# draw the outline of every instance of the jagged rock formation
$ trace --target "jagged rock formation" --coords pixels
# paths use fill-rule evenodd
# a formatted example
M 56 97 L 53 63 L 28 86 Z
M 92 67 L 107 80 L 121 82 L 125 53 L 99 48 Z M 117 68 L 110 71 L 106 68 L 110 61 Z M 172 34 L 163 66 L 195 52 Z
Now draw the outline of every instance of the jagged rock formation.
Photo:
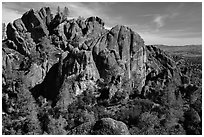
M 31 38 L 32 36 L 33 40 L 37 42 L 40 38 L 44 36 L 48 36 L 49 32 L 48 32 L 46 24 L 50 24 L 49 23 L 48 19 L 50 15 L 48 12 L 49 12 L 49 8 L 43 8 L 41 9 L 39 10 L 41 11 L 35 11 L 32 9 L 24 14 L 21 19 L 28 32 L 32 33 L 31 34 Z M 15 25 L 15 22 L 14 23 Z
M 86 20 L 82 18 L 62 21 L 60 15 L 56 15 L 54 19 L 53 18 L 49 8 L 43 8 L 38 11 L 31 10 L 25 13 L 22 17 L 7 25 L 7 34 L 8 40 L 5 45 L 17 51 L 26 57 L 30 58 L 33 55 L 38 54 L 45 56 L 43 61 L 39 64 L 31 64 L 29 70 L 30 71 L 26 76 L 29 82 L 31 81 L 29 85 L 30 89 L 34 87 L 33 92 L 36 87 L 39 93 L 36 93 L 37 96 L 41 94 L 52 100 L 56 100 L 56 99 L 60 92 L 67 92 L 66 81 L 69 77 L 76 76 L 77 80 L 72 85 L 75 95 L 78 95 L 89 88 L 95 88 L 96 82 L 97 80 L 102 79 L 107 83 L 111 82 L 111 79 L 117 78 L 123 80 L 131 80 L 131 87 L 136 90 L 140 94 L 144 94 L 144 97 L 149 92 L 146 87 L 150 84 L 149 80 L 162 76 L 163 81 L 159 82 L 165 87 L 168 79 L 175 80 L 174 84 L 180 84 L 178 72 L 173 61 L 158 49 L 155 47 L 146 47 L 142 38 L 128 27 L 118 25 L 114 27 L 109 31 L 104 28 L 104 23 L 99 17 L 91 17 Z M 56 46 L 53 48 L 60 51 L 54 55 L 52 55 L 47 49 L 47 54 L 42 54 L 42 50 L 46 51 L 45 47 L 53 47 L 52 43 Z M 48 56 L 55 56 L 55 60 L 56 64 L 51 63 L 53 66 L 47 67 L 50 62 Z M 50 43 L 42 44 L 43 38 L 48 37 L 49 34 Z
M 166 53 L 159 49 L 154 46 L 147 46 L 147 55 L 148 60 L 146 66 L 146 78 L 145 85 L 143 88 L 144 96 L 148 96 L 149 93 L 150 97 L 152 93 L 151 92 L 154 91 L 159 93 L 157 94 L 161 94 L 159 92 L 164 90 L 164 89 L 169 87 L 167 86 L 171 84 L 170 88 L 172 89 L 167 89 L 167 91 L 172 92 L 172 98 L 168 101 L 170 101 L 174 102 L 177 97 L 178 97 L 180 93 L 177 88 L 177 87 L 181 86 L 182 83 L 181 82 L 180 70 L 176 67 L 176 64 Z M 153 93 L 155 95 L 158 93 Z M 156 84 L 156 88 L 155 86 Z
M 125 26 L 118 25 L 109 30 L 104 29 L 104 22 L 98 17 L 92 17 L 85 19 L 81 18 L 68 20 L 64 19 L 62 14 L 57 14 L 54 18 L 49 7 L 45 7 L 37 11 L 31 10 L 25 13 L 22 17 L 7 25 L 6 33 L 8 38 L 3 41 L 2 57 L 3 79 L 3 86 L 10 88 L 13 93 L 20 77 L 23 79 L 22 83 L 30 90 L 36 99 L 41 96 L 52 102 L 52 106 L 58 106 L 66 110 L 69 104 L 73 102 L 77 96 L 81 95 L 85 91 L 91 91 L 98 94 L 99 98 L 108 94 L 105 98 L 109 100 L 114 97 L 117 92 L 128 92 L 125 96 L 127 102 L 129 95 L 146 98 L 161 105 L 166 105 L 170 107 L 174 105 L 178 102 L 182 102 L 182 96 L 180 89 L 188 87 L 184 84 L 190 85 L 177 67 L 175 63 L 170 56 L 155 46 L 148 46 L 144 45 L 144 40 L 136 32 Z M 86 123 L 73 129 L 70 133 L 81 134 L 88 134 L 89 130 L 77 132 L 88 125 L 89 129 L 96 128 L 94 134 L 109 134 L 109 130 L 115 134 L 129 134 L 128 127 L 123 123 L 109 118 L 98 121 L 93 127 L 93 123 Z M 179 123 L 180 117 L 175 117 L 176 114 L 172 112 L 169 122 L 169 128 Z M 195 110 L 191 109 L 193 113 L 197 123 L 201 121 L 199 116 Z M 128 80 L 129 88 L 127 89 L 121 86 Z M 175 111 L 182 111 L 182 104 Z M 107 86 L 105 88 L 100 83 Z M 107 128 L 107 132 L 102 130 Z

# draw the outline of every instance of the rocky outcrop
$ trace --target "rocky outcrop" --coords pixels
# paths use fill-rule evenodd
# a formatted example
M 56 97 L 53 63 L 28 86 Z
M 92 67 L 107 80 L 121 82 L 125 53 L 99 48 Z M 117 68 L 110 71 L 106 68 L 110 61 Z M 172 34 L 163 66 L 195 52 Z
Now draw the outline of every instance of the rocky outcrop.
M 19 28 L 15 28 L 13 24 L 11 23 L 10 22 L 7 26 L 7 31 L 6 31 L 8 39 L 13 41 L 14 42 L 16 46 L 12 46 L 11 49 L 12 47 L 15 51 L 16 50 L 22 54 L 27 56 L 30 55 L 30 47 L 31 49 L 33 44 L 32 42 L 28 43 L 27 41 L 29 38 L 29 34 L 26 36 L 28 36 L 26 41 L 26 38 L 25 40 L 19 31 L 19 29 L 23 31 L 24 28 L 22 27 L 16 26 Z
M 76 127 L 70 131 L 69 130 L 68 134 L 73 135 L 73 134 L 76 135 L 130 135 L 130 134 L 127 127 L 123 122 L 114 120 L 115 119 L 109 118 L 103 118 L 95 122 L 87 122 L 80 125 Z
M 94 130 L 93 134 L 100 135 L 128 135 L 130 134 L 126 125 L 122 122 L 121 121 L 117 121 L 111 118 L 102 118 L 101 120 L 97 121 L 93 128 L 93 132 Z
M 6 32 L 6 27 L 5 23 L 2 23 L 2 40 L 3 40 L 7 39 Z
M 50 96 L 53 100 L 60 92 L 65 93 L 66 87 L 65 81 L 71 77 L 75 76 L 76 80 L 72 85 L 75 95 L 79 95 L 84 91 L 88 89 L 94 90 L 97 86 L 96 81 L 103 78 L 105 83 L 109 83 L 114 79 L 118 79 L 122 83 L 125 81 L 129 80 L 132 89 L 138 94 L 145 96 L 153 92 L 150 91 L 152 83 L 151 84 L 152 79 L 161 79 L 156 82 L 161 84 L 163 89 L 168 84 L 167 80 L 171 80 L 176 86 L 180 84 L 179 70 L 175 69 L 175 64 L 170 57 L 154 46 L 145 46 L 143 40 L 138 34 L 127 27 L 118 25 L 114 27 L 109 31 L 104 28 L 104 22 L 98 17 L 92 17 L 85 19 L 81 18 L 69 20 L 61 20 L 61 14 L 57 15 L 53 18 L 49 8 L 43 8 L 38 11 L 31 10 L 27 12 L 20 18 L 11 23 L 7 26 L 8 46 L 26 56 L 30 55 L 39 54 L 39 56 L 44 56 L 40 64 L 46 64 L 43 70 L 39 69 L 41 80 L 34 82 L 40 84 L 43 92 L 46 95 L 51 92 Z M 51 51 L 57 51 L 59 48 L 59 53 L 48 52 L 49 48 L 54 49 Z M 114 96 L 114 92 L 118 90 L 116 88 L 111 96 Z M 51 59 L 56 55 L 54 61 Z M 31 88 L 36 84 L 31 84 Z M 43 44 L 42 41 L 48 41 Z M 35 68 L 36 74 L 38 69 Z M 53 48 L 53 44 L 56 46 Z
M 33 38 L 35 42 L 38 42 L 40 38 L 42 38 L 44 36 L 48 36 L 49 32 L 47 29 L 46 22 L 46 18 L 49 18 L 47 17 L 46 8 L 43 8 L 39 11 L 35 11 L 32 9 L 24 14 L 21 19 L 22 19 L 23 22 L 28 31 L 31 33 L 31 37 Z
M 36 85 L 41 83 L 45 77 L 46 75 L 46 69 L 43 65 L 41 66 L 38 65 L 34 63 L 33 65 L 32 63 L 32 65 L 29 72 L 27 72 L 29 73 L 25 75 L 26 83 L 27 85 L 26 86 L 30 89 L 31 89 L 36 86 Z
M 172 92 L 168 95 L 172 95 L 171 99 L 173 99 L 169 102 L 171 102 L 179 96 L 180 96 L 180 92 L 178 91 L 178 87 L 182 85 L 181 81 L 180 70 L 176 67 L 176 63 L 174 62 L 170 56 L 169 56 L 164 52 L 158 48 L 154 46 L 150 45 L 152 46 L 147 46 L 147 55 L 146 74 L 146 78 L 145 85 L 143 88 L 143 95 L 146 96 L 150 95 L 150 96 L 154 95 L 155 96 L 151 98 L 156 98 L 156 96 L 159 96 L 161 90 L 162 92 L 165 88 L 168 92 Z M 172 86 L 167 86 L 170 85 Z
M 8 39 L 14 41 L 18 48 L 17 50 L 21 53 L 27 55 L 31 54 L 30 53 L 30 46 L 34 47 L 35 47 L 35 45 L 33 46 L 33 39 L 35 43 L 40 41 L 42 37 L 47 36 L 48 36 L 49 32 L 47 29 L 47 25 L 51 22 L 52 16 L 49 8 L 43 8 L 39 11 L 35 11 L 32 9 L 24 14 L 21 18 L 17 19 L 12 23 L 10 23 L 7 25 L 7 29 L 6 31 Z
M 147 65 L 147 75 L 151 73 L 153 69 L 155 70 L 154 74 L 151 75 L 157 75 L 162 71 L 166 69 L 166 75 L 170 78 L 174 78 L 176 84 L 177 83 L 179 86 L 181 83 L 181 79 L 179 75 L 179 71 L 177 67 L 176 69 L 176 64 L 170 56 L 165 53 L 165 52 L 154 46 L 147 46 L 148 55 L 147 56 L 148 60 Z
M 127 79 L 131 79 L 132 81 L 133 88 L 140 90 L 144 84 L 145 78 L 145 72 L 146 52 L 144 42 L 139 35 L 134 32 L 130 29 L 124 26 L 117 26 L 113 28 L 108 33 L 100 37 L 94 42 L 89 45 L 93 47 L 93 54 L 95 62 L 100 74 L 100 77 L 104 79 L 105 81 L 110 82 L 110 81 L 113 76 L 116 77 L 119 75 Z M 105 69 L 100 69 L 100 68 L 104 68 Z
M 66 34 L 67 37 L 70 34 L 74 35 L 67 38 L 72 40 L 71 44 L 68 43 L 66 46 L 66 50 L 69 51 L 62 54 L 59 61 L 59 65 L 62 67 L 58 70 L 60 77 L 64 77 L 63 79 L 73 75 L 77 76 L 77 80 L 73 85 L 76 95 L 80 95 L 84 91 L 91 88 L 93 90 L 95 89 L 96 81 L 100 78 L 104 79 L 107 84 L 111 79 L 121 77 L 121 79 L 132 79 L 133 87 L 141 91 L 144 84 L 145 78 L 145 71 L 146 53 L 144 43 L 138 34 L 134 33 L 131 29 L 123 26 L 117 26 L 109 32 L 97 37 L 97 39 L 90 39 L 89 34 L 97 32 L 89 32 L 84 36 L 89 38 L 88 42 L 87 40 L 78 41 L 78 44 L 73 44 L 73 42 L 76 37 L 81 37 L 83 40 L 83 35 L 81 29 L 73 19 L 72 22 L 76 25 L 71 26 L 72 30 Z M 97 18 L 92 18 L 85 21 L 86 22 L 94 21 L 95 22 L 100 22 L 99 26 L 104 24 Z M 62 91 L 67 88 L 62 87 L 61 90 Z
M 31 10 L 25 13 L 22 17 L 7 25 L 7 34 L 8 40 L 6 45 L 11 48 L 26 56 L 34 56 L 34 54 L 39 54 L 39 56 L 44 56 L 41 62 L 46 67 L 42 70 L 36 66 L 32 71 L 36 71 L 36 76 L 39 74 L 41 78 L 32 78 L 35 79 L 42 79 L 33 83 L 45 85 L 41 87 L 47 87 L 41 90 L 47 94 L 53 90 L 53 99 L 61 90 L 63 93 L 66 87 L 61 87 L 65 81 L 71 77 L 76 76 L 76 82 L 73 83 L 73 88 L 76 95 L 80 95 L 84 91 L 91 88 L 94 89 L 98 79 L 104 79 L 105 83 L 111 82 L 111 80 L 119 78 L 121 82 L 129 80 L 132 89 L 143 96 L 147 96 L 155 92 L 151 89 L 157 90 L 152 85 L 156 82 L 163 90 L 171 82 L 174 86 L 172 87 L 174 92 L 176 92 L 176 87 L 181 84 L 181 79 L 179 75 L 179 71 L 176 67 L 175 62 L 161 50 L 153 46 L 145 46 L 143 40 L 138 34 L 127 27 L 118 25 L 114 27 L 109 31 L 104 28 L 104 22 L 99 17 L 92 17 L 85 19 L 81 18 L 69 20 L 58 20 L 62 14 L 57 15 L 53 18 L 49 8 L 43 8 L 38 11 Z M 48 48 L 53 48 L 53 52 L 59 50 L 58 54 L 51 53 Z M 43 46 L 42 41 L 48 41 Z M 51 61 L 54 54 L 54 61 Z M 31 84 L 32 88 L 36 84 Z M 52 44 L 55 44 L 54 49 Z
M 30 61 L 29 58 L 24 56 L 18 52 L 12 49 L 4 47 L 2 51 L 2 63 L 3 77 L 8 80 L 11 79 L 15 80 L 14 81 L 19 79 L 22 78 L 24 84 L 30 89 L 41 83 L 46 75 L 46 72 L 45 63 L 41 65 L 37 65 L 37 64 Z
M 2 71 L 3 77 L 2 79 L 8 80 L 13 78 L 15 73 L 14 72 L 22 69 L 22 67 L 21 62 L 22 64 L 23 60 L 25 60 L 24 56 L 21 55 L 21 54 L 14 50 L 9 48 L 4 47 L 2 50 Z
M 24 33 L 28 31 L 27 30 L 21 18 L 20 18 L 16 20 L 14 20 L 13 24 L 17 31 L 20 32 Z

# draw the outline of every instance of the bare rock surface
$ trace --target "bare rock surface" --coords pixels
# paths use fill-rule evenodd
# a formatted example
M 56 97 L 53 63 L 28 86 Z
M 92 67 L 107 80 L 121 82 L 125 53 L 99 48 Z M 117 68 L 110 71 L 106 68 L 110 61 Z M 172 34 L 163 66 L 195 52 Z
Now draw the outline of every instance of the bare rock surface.
M 101 120 L 97 121 L 93 128 L 94 132 L 93 134 L 104 135 L 128 135 L 130 134 L 127 127 L 123 122 L 114 120 L 115 119 L 109 118 L 102 118 Z

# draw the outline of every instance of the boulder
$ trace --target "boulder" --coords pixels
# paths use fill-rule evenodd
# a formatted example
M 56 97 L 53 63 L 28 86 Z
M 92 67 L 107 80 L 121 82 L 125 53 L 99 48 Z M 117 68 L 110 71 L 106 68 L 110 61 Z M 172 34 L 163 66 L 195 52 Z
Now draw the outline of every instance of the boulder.
M 128 135 L 130 134 L 127 127 L 123 122 L 114 120 L 115 119 L 109 118 L 102 118 L 102 119 L 96 122 L 93 128 L 93 133 L 91 134 L 100 135 Z
M 73 135 L 73 134 L 76 135 L 130 135 L 130 134 L 127 127 L 123 122 L 114 120 L 115 119 L 109 118 L 102 118 L 101 120 L 94 122 L 95 121 L 90 122 L 86 122 L 74 128 L 68 132 L 68 134 Z

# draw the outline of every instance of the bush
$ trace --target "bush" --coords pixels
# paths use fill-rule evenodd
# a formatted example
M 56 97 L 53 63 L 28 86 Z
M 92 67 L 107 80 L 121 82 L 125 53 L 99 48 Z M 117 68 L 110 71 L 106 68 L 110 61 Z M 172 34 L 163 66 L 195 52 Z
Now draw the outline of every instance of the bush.
M 49 116 L 49 124 L 46 126 L 48 126 L 48 130 L 47 133 L 51 135 L 66 135 L 67 132 L 66 132 L 65 128 L 67 124 L 66 120 L 61 116 L 57 119 L 56 119 L 51 116 Z
M 13 109 L 11 112 L 10 116 L 7 116 L 3 117 L 3 134 L 40 134 L 42 133 L 39 120 L 38 121 L 37 110 L 37 106 L 35 103 L 35 101 L 30 92 L 24 87 L 26 86 L 22 86 L 18 89 L 19 91 L 19 93 L 18 93 L 14 103 Z

